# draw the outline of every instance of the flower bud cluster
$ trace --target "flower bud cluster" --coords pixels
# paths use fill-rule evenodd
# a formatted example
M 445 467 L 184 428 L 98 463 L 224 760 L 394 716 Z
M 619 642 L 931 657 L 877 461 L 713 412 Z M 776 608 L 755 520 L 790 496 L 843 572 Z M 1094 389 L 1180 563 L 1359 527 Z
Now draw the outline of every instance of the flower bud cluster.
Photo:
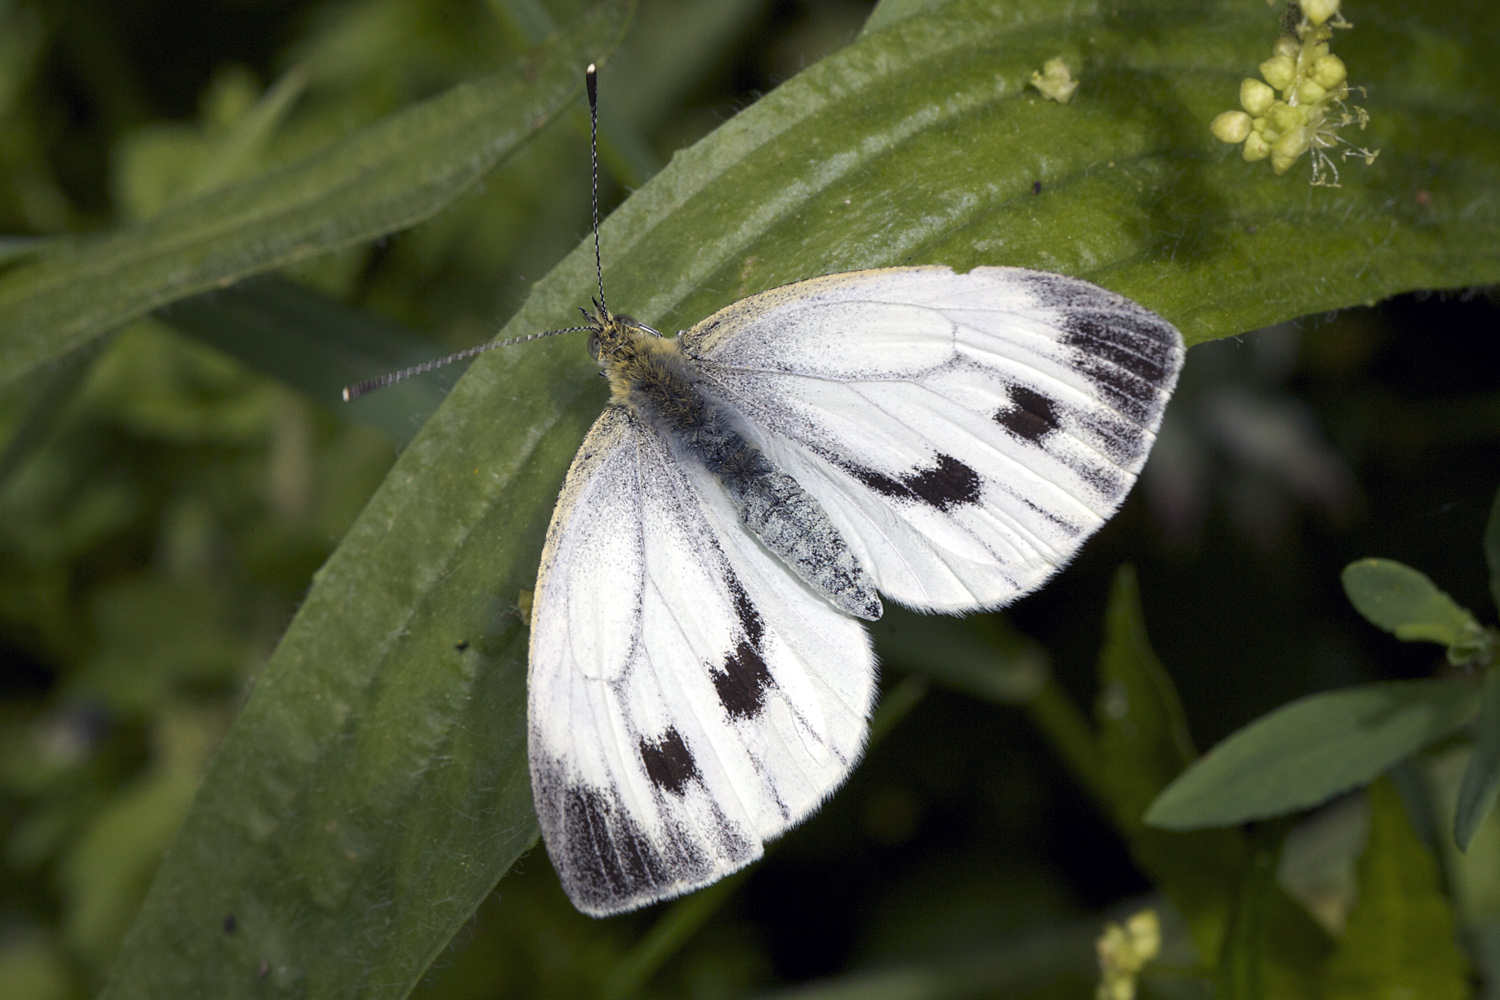
M 1260 77 L 1242 80 L 1239 97 L 1242 110 L 1224 111 L 1209 124 L 1212 134 L 1223 143 L 1242 144 L 1242 157 L 1251 162 L 1269 159 L 1275 175 L 1285 174 L 1309 150 L 1313 155 L 1313 184 L 1337 186 L 1337 170 L 1326 151 L 1342 143 L 1344 156 L 1357 155 L 1370 162 L 1376 154 L 1351 146 L 1338 137 L 1338 130 L 1352 123 L 1363 129 L 1369 118 L 1364 110 L 1345 103 L 1350 94 L 1345 63 L 1329 50 L 1334 28 L 1352 27 L 1339 13 L 1340 0 L 1303 0 L 1291 3 L 1291 29 L 1276 40 L 1271 57 L 1259 65 Z
M 1162 938 L 1159 918 L 1154 910 L 1147 909 L 1133 915 L 1122 924 L 1108 923 L 1102 936 L 1095 941 L 1101 972 L 1101 978 L 1096 991 L 1096 1000 L 1133 1000 L 1136 996 L 1136 979 L 1146 964 L 1160 956 Z

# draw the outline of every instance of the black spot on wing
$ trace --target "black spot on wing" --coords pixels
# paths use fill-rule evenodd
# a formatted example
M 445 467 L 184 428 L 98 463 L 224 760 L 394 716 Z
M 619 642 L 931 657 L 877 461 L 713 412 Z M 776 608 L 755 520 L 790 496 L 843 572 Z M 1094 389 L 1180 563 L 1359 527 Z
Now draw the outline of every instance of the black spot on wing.
M 678 731 L 674 728 L 668 728 L 657 740 L 643 738 L 640 742 L 638 749 L 648 777 L 658 789 L 677 795 L 681 794 L 689 782 L 701 778 L 696 762 Z
M 743 639 L 730 654 L 726 655 L 722 670 L 711 670 L 711 677 L 721 703 L 731 718 L 743 719 L 757 717 L 764 707 L 765 691 L 771 684 L 771 677 L 759 650 Z
M 996 412 L 994 419 L 1016 437 L 1035 444 L 1058 428 L 1056 405 L 1052 399 L 1029 387 L 1017 385 L 1008 388 L 1010 404 Z
M 977 505 L 980 501 L 981 481 L 976 471 L 949 455 L 939 455 L 931 469 L 914 469 L 898 478 L 894 478 L 874 470 L 846 464 L 845 469 L 861 482 L 876 492 L 896 500 L 921 502 L 945 512 L 961 504 Z
M 730 573 L 726 580 L 743 637 L 725 657 L 722 667 L 709 671 L 720 701 L 731 718 L 744 719 L 756 717 L 764 707 L 766 690 L 773 682 L 762 655 L 764 621 L 736 577 Z

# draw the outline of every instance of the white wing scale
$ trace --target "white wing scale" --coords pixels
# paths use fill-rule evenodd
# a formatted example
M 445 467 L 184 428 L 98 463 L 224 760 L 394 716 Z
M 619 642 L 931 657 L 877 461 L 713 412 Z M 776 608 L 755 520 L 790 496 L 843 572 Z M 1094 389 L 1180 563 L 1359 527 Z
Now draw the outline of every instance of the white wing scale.
M 587 913 L 613 913 L 679 894 L 729 873 L 760 856 L 763 842 L 805 817 L 843 780 L 861 751 L 876 678 L 873 657 L 863 627 L 805 589 L 740 526 L 716 482 L 673 451 L 670 442 L 626 410 L 612 406 L 595 424 L 569 473 L 547 539 L 533 608 L 530 674 L 530 745 L 533 791 L 549 852 L 571 899 Z

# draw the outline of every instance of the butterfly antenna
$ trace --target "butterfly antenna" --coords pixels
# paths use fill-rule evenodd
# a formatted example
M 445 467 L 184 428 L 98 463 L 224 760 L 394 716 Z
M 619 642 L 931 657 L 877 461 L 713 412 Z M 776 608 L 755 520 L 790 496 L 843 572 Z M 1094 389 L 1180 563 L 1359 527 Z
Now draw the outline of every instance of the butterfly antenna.
M 546 331 L 500 341 L 478 345 L 450 355 L 418 364 L 400 371 L 365 380 L 346 387 L 341 391 L 344 402 L 351 402 L 372 391 L 386 387 L 458 361 L 467 359 L 493 349 L 564 333 L 577 332 L 593 329 L 592 325 L 566 328 Z
M 599 184 L 598 129 L 597 70 L 595 65 L 591 63 L 586 70 L 586 87 L 590 110 L 591 141 L 592 195 L 592 217 L 597 281 L 598 279 L 599 299 L 604 315 L 608 315 L 602 279 L 602 264 L 600 252 L 598 188 Z
M 397 372 L 365 380 L 342 389 L 342 397 L 345 402 L 350 402 L 374 390 L 386 387 L 451 363 L 467 359 L 493 349 L 564 333 L 592 330 L 595 326 L 591 324 L 548 331 L 476 346 L 447 356 L 422 363 Z M 590 111 L 591 197 L 594 244 L 599 295 L 598 306 L 601 314 L 607 316 L 602 277 L 602 263 L 600 250 L 598 184 L 599 173 L 598 132 L 597 68 L 592 62 L 586 69 L 586 87 Z

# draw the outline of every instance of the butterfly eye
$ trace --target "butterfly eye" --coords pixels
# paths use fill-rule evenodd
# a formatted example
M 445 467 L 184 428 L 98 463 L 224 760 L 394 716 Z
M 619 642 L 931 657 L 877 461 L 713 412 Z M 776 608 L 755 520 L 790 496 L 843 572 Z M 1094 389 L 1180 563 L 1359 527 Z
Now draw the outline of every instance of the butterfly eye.
M 662 336 L 658 331 L 639 321 L 633 317 L 625 314 L 616 314 L 615 319 L 624 327 L 639 331 L 655 336 Z
M 590 355 L 593 360 L 598 361 L 600 354 L 600 339 L 598 333 L 591 333 L 588 343 L 588 350 Z

